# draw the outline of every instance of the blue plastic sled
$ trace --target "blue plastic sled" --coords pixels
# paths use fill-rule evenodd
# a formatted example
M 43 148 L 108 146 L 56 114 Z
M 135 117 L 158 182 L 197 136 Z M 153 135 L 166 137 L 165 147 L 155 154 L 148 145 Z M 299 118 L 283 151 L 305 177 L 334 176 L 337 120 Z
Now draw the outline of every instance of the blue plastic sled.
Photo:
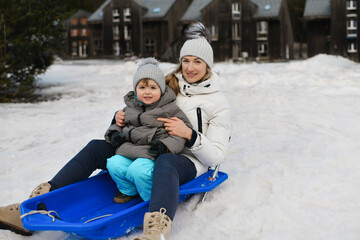
M 48 211 L 56 211 L 50 213 L 54 218 L 47 215 L 38 213 L 27 215 L 22 219 L 23 225 L 26 229 L 36 231 L 50 230 L 53 231 L 62 231 L 86 238 L 91 239 L 106 239 L 119 237 L 130 232 L 135 228 L 142 225 L 144 213 L 148 211 L 149 201 L 145 202 L 138 198 L 123 204 L 118 204 L 113 202 L 113 198 L 117 191 L 116 186 L 107 172 L 104 172 L 88 179 L 28 200 L 22 203 L 20 207 L 21 214 L 25 214 L 34 210 L 45 209 Z M 217 177 L 212 179 L 213 170 L 210 171 L 191 181 L 185 184 L 180 187 L 180 202 L 191 196 L 193 193 L 201 193 L 210 191 L 226 180 L 228 176 L 227 174 L 219 171 Z

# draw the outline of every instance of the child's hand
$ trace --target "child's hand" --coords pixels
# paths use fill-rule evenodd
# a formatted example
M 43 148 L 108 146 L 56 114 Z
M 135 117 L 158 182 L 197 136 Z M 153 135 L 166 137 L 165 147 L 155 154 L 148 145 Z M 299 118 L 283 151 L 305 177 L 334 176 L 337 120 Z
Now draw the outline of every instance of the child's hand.
M 115 116 L 116 124 L 121 127 L 124 127 L 125 125 L 125 112 L 121 110 L 119 110 L 116 114 Z
M 152 157 L 157 157 L 162 154 L 168 152 L 168 150 L 165 144 L 163 144 L 160 140 L 156 139 L 155 142 L 148 150 L 149 155 L 154 156 Z

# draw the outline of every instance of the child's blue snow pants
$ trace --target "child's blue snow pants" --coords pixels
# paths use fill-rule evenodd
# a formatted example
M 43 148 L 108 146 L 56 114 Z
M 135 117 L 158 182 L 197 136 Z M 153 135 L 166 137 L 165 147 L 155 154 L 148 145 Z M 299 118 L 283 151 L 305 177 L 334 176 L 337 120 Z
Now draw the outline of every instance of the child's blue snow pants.
M 127 195 L 132 196 L 139 194 L 141 198 L 145 201 L 150 200 L 151 194 L 154 163 L 151 159 L 143 158 L 139 158 L 132 160 L 123 156 L 119 155 L 115 155 L 107 160 L 107 168 L 111 177 L 115 182 L 120 192 Z

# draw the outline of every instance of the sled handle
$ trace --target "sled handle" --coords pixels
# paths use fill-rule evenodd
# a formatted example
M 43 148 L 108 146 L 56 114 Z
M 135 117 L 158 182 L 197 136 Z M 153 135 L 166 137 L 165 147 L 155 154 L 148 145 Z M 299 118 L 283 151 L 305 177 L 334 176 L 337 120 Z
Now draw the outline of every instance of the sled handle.
M 213 181 L 218 175 L 219 170 L 220 166 L 221 165 L 216 165 L 215 169 L 211 178 L 208 179 L 211 181 Z M 201 198 L 201 202 L 204 202 L 206 198 L 208 192 L 205 192 L 203 195 L 202 200 Z

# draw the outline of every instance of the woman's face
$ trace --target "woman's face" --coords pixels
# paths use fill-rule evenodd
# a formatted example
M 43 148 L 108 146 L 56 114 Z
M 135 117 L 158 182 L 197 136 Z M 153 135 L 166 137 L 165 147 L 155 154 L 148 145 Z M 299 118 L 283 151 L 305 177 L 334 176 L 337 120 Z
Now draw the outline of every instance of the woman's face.
M 206 74 L 207 64 L 200 58 L 192 56 L 184 56 L 181 61 L 182 71 L 183 76 L 184 76 L 188 83 L 195 83 L 202 79 L 205 75 Z
M 139 82 L 136 87 L 136 94 L 139 100 L 144 103 L 148 105 L 156 102 L 160 99 L 161 95 L 161 90 L 157 83 L 154 80 L 150 79 L 144 79 L 140 81 Z

